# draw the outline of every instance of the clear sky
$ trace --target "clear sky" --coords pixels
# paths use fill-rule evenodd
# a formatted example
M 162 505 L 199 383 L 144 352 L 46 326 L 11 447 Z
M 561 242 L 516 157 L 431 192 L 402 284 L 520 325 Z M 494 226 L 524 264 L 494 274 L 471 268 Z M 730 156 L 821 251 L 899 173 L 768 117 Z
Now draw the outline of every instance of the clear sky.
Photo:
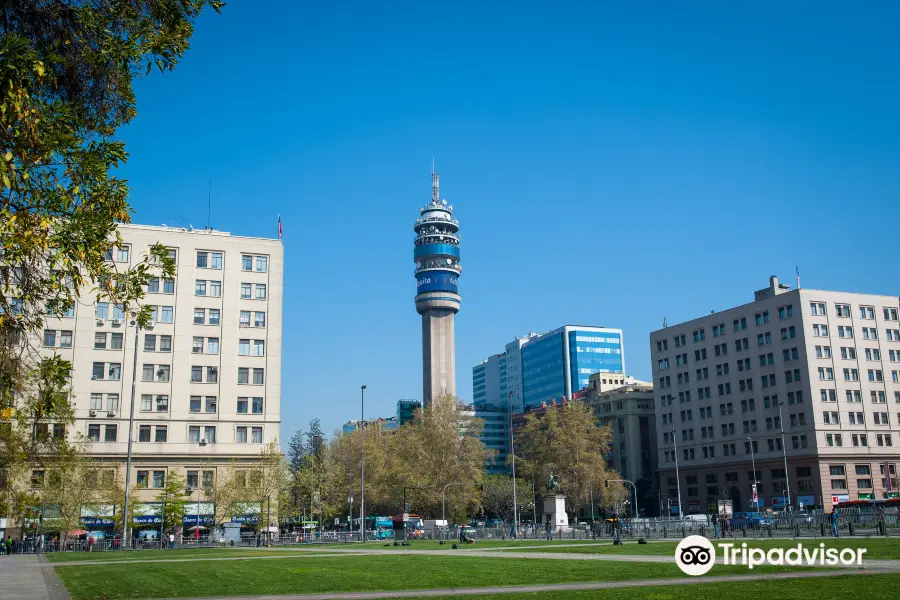
M 393 414 L 396 399 L 421 397 L 421 324 L 414 307 L 413 221 L 429 196 L 432 156 L 462 230 L 462 307 L 455 324 L 458 396 L 471 401 L 471 368 L 518 335 L 568 324 L 601 325 L 623 328 L 627 370 L 641 379 L 650 376 L 648 335 L 666 316 L 672 324 L 745 302 L 775 273 L 793 286 L 798 263 L 804 287 L 900 295 L 900 39 L 898 2 L 450 2 L 255 2 L 232 0 L 221 14 L 201 17 L 191 49 L 174 74 L 151 76 L 138 84 L 138 118 L 122 133 L 132 157 L 123 172 L 131 182 L 136 223 L 205 226 L 207 219 L 207 186 L 212 179 L 212 226 L 235 234 L 275 237 L 278 213 L 284 222 L 285 286 L 282 439 L 315 416 L 329 432 L 359 413 L 359 385 L 368 385 L 366 418 Z

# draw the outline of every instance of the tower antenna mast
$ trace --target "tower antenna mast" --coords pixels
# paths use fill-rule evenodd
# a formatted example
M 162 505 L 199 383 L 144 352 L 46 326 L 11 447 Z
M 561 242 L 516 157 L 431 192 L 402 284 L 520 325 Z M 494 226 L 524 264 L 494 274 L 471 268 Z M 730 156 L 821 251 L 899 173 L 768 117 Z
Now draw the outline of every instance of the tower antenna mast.
M 432 163 L 432 196 L 433 204 L 439 204 L 439 175 L 435 172 L 434 167 L 434 157 Z

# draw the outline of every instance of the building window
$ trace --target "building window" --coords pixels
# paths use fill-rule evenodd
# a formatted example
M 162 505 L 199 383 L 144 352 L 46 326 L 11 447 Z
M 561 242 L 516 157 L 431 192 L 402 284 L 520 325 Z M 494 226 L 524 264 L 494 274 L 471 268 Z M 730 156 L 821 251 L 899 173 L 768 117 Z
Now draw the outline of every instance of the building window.
M 200 433 L 201 429 L 200 426 L 189 426 L 188 437 L 189 443 L 199 443 L 200 439 Z M 188 488 L 196 487 L 196 472 L 194 472 L 194 483 L 195 484 L 191 485 L 190 474 L 192 472 L 188 472 Z
M 250 352 L 250 339 L 239 339 L 239 355 L 244 356 L 248 356 Z
M 165 485 L 165 471 L 153 471 L 153 488 L 163 488 Z
M 263 398 L 257 397 L 252 398 L 252 414 L 263 414 Z
M 189 412 L 193 413 L 197 413 L 201 412 L 201 396 L 191 396 L 189 402 Z
M 247 443 L 247 427 L 243 426 L 238 426 L 235 430 L 235 443 Z
M 206 367 L 207 383 L 217 383 L 217 375 L 218 371 L 217 367 L 211 366 Z
M 249 368 L 241 367 L 238 370 L 238 384 L 249 384 Z
M 256 272 L 267 272 L 267 257 L 263 256 L 258 256 L 256 259 Z
M 208 324 L 213 325 L 220 325 L 220 309 L 209 309 L 209 319 Z
M 139 425 L 139 431 L 138 442 L 150 442 L 151 438 L 151 425 Z
M 251 443 L 258 444 L 263 444 L 263 431 L 262 427 L 252 427 L 251 434 Z
M 240 299 L 250 299 L 252 296 L 252 285 L 249 283 L 241 283 L 240 290 Z
M 221 297 L 221 281 L 209 281 L 209 297 Z
M 266 299 L 266 286 L 262 284 L 257 284 L 255 289 L 256 293 L 256 300 L 262 300 Z
M 88 439 L 93 442 L 99 442 L 100 438 L 100 424 L 88 424 Z
M 125 246 L 121 247 L 118 247 L 116 253 L 116 262 L 129 262 L 129 246 Z
M 155 431 L 155 442 L 159 443 L 163 443 L 167 441 L 167 426 L 156 426 Z
M 204 338 L 196 336 L 192 338 L 192 353 L 202 353 L 204 345 Z
M 248 414 L 248 398 L 237 398 L 237 414 Z
M 219 338 L 214 338 L 210 337 L 212 338 L 207 338 L 207 354 L 219 354 Z
M 194 309 L 194 324 L 205 324 L 206 313 L 205 309 Z
M 264 368 L 253 368 L 253 385 L 264 385 Z
M 264 312 L 256 311 L 254 314 L 254 327 L 265 327 L 265 323 L 266 313 Z
M 117 425 L 113 424 L 108 424 L 104 426 L 104 442 L 117 442 Z
M 242 271 L 253 271 L 253 257 L 246 255 L 242 255 Z
M 207 296 L 207 282 L 204 280 L 197 280 L 195 283 L 195 296 Z
M 254 340 L 253 351 L 253 356 L 265 356 L 265 344 L 264 340 Z

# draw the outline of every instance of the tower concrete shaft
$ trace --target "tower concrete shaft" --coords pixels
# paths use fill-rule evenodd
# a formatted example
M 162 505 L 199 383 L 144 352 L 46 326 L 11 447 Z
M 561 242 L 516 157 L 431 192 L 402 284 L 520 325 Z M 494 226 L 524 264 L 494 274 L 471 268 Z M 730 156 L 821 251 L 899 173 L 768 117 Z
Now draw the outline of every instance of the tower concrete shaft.
M 452 218 L 452 205 L 439 198 L 439 176 L 432 172 L 432 198 L 429 204 L 419 209 L 421 217 L 416 220 L 414 227 L 416 233 L 414 255 L 416 265 L 417 293 L 415 300 L 417 312 L 422 315 L 423 371 L 423 407 L 427 407 L 434 399 L 444 395 L 456 395 L 454 323 L 455 314 L 459 311 L 461 299 L 458 293 L 458 278 L 461 273 L 458 221 Z

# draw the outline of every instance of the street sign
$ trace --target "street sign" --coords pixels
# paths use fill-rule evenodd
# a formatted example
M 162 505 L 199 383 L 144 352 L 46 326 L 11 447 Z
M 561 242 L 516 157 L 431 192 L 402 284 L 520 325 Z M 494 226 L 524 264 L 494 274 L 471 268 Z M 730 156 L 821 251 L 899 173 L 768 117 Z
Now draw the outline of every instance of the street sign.
M 758 503 L 758 499 L 757 484 L 754 483 L 752 486 L 752 500 L 753 504 L 757 504 Z

